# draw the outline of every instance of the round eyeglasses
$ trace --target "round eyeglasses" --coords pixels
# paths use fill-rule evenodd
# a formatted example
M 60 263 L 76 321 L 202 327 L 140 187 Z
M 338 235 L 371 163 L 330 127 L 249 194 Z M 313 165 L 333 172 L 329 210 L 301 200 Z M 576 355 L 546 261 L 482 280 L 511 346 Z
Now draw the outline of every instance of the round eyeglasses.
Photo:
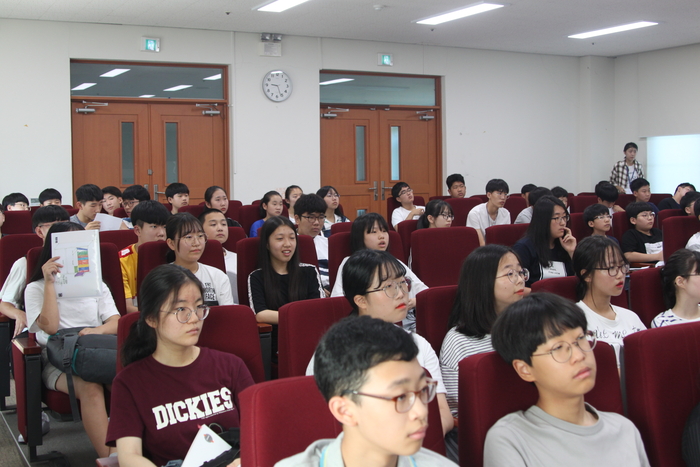
M 444 212 L 440 214 L 446 221 L 450 221 L 454 220 L 455 215 L 448 213 Z
M 507 273 L 500 276 L 496 276 L 496 279 L 507 276 L 510 281 L 516 285 L 521 278 L 525 283 L 529 279 L 530 275 L 527 269 L 524 268 L 518 271 L 511 269 Z
M 621 272 L 625 275 L 630 272 L 630 265 L 628 264 L 622 264 L 624 265 L 615 266 L 611 266 L 607 268 L 593 268 L 596 270 L 602 270 L 606 271 L 607 270 L 609 275 L 612 277 L 616 277 L 620 271 Z
M 547 352 L 539 354 L 532 354 L 532 356 L 540 356 L 551 355 L 554 360 L 559 363 L 565 363 L 569 362 L 573 352 L 573 347 L 574 345 L 584 352 L 590 352 L 596 347 L 596 338 L 594 332 L 589 330 L 586 334 L 578 337 L 575 342 L 571 343 L 562 341 L 555 344 L 551 350 Z
M 437 381 L 430 379 L 426 379 L 426 386 L 417 391 L 410 391 L 399 395 L 395 397 L 389 397 L 369 394 L 356 391 L 346 391 L 345 393 L 391 401 L 395 402 L 395 410 L 399 413 L 406 413 L 412 408 L 417 398 L 420 397 L 422 404 L 427 405 L 435 398 L 437 386 Z
M 317 216 L 303 216 L 302 214 L 301 218 L 302 218 L 313 224 L 314 223 L 318 222 L 322 223 L 325 221 L 326 217 L 325 215 Z
M 372 290 L 367 291 L 366 293 L 371 293 L 383 291 L 387 297 L 392 299 L 397 297 L 400 289 L 404 295 L 410 292 L 411 288 L 411 283 L 410 279 L 406 278 L 401 281 L 393 281 L 383 287 Z
M 204 320 L 208 315 L 210 310 L 209 306 L 203 304 L 199 305 L 193 310 L 187 307 L 179 307 L 172 311 L 168 311 L 164 313 L 171 314 L 175 314 L 177 319 L 180 323 L 184 324 L 188 323 L 193 313 L 196 315 L 199 321 Z
M 189 234 L 180 238 L 180 240 L 185 242 L 188 245 L 192 245 L 196 239 L 198 243 L 206 243 L 207 241 L 207 235 L 203 233 L 199 232 L 201 233 L 193 234 Z
M 562 216 L 556 217 L 552 217 L 551 220 L 557 223 L 561 223 L 562 220 L 564 220 L 564 223 L 568 223 L 570 219 L 570 216 L 567 214 Z

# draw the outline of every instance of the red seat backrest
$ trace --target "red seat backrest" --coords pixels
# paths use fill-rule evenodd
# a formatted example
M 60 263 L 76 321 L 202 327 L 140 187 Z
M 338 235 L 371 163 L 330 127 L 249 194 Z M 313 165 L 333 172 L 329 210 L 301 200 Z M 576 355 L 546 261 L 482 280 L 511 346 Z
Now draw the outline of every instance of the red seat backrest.
M 409 258 L 411 251 L 411 234 L 417 230 L 417 226 L 418 220 L 411 219 L 399 223 L 397 227 L 397 231 L 401 239 L 403 250 L 404 258 Z
M 512 247 L 519 240 L 523 237 L 529 226 L 529 223 L 522 223 L 520 224 L 496 225 L 486 228 L 485 233 L 486 233 L 485 240 L 486 244 L 498 244 Z
M 167 263 L 166 256 L 170 249 L 165 241 L 146 242 L 138 247 L 137 278 L 137 291 L 140 291 L 141 284 L 148 273 L 157 266 Z
M 659 226 L 661 226 L 664 220 L 670 217 L 683 216 L 687 214 L 681 209 L 666 209 L 664 210 L 660 210 L 657 216 L 657 221 Z
M 487 432 L 500 418 L 515 411 L 526 410 L 537 402 L 538 392 L 534 384 L 526 382 L 519 377 L 510 363 L 506 363 L 496 352 L 489 352 L 468 357 L 459 362 L 459 439 L 460 467 L 481 467 L 483 463 L 483 450 Z M 615 353 L 611 346 L 599 340 L 594 350 L 597 367 L 596 386 L 585 396 L 585 400 L 599 410 L 622 414 L 623 410 L 622 396 Z
M 199 262 L 219 269 L 226 274 L 226 269 L 222 244 L 217 240 L 207 240 L 207 242 Z
M 636 201 L 636 198 L 631 194 L 620 194 L 615 204 L 616 204 L 624 209 L 629 204 Z
M 700 401 L 700 323 L 686 323 L 641 331 L 624 337 L 624 372 L 626 384 L 627 408 L 627 415 L 639 430 L 651 465 L 658 466 L 678 466 L 685 465 L 681 454 L 681 442 L 685 423 L 692 410 Z
M 570 221 L 568 226 L 571 230 L 572 235 L 579 241 L 586 237 L 590 236 L 592 233 L 592 229 L 584 222 L 583 218 L 583 214 L 580 212 L 572 212 L 570 215 Z
M 484 203 L 488 202 L 488 196 L 485 194 L 482 194 L 478 195 L 473 195 L 469 197 L 474 198 L 480 199 L 482 203 Z
M 20 258 L 26 255 L 31 248 L 37 247 L 41 247 L 42 241 L 40 237 L 32 233 L 30 234 L 18 234 L 5 236 L 0 239 L 0 285 L 4 283 L 14 263 Z
M 411 236 L 412 252 L 412 271 L 429 287 L 454 285 L 458 283 L 462 263 L 473 250 L 479 247 L 479 240 L 475 229 L 468 227 L 457 227 L 453 228 L 444 228 L 422 229 L 414 231 Z
M 350 232 L 352 227 L 352 222 L 338 222 L 331 225 L 331 235 L 342 232 Z
M 229 200 L 229 205 L 226 213 L 225 214 L 226 217 L 237 221 L 240 223 L 239 219 L 240 215 L 240 210 L 243 205 L 241 201 L 237 200 Z
M 34 233 L 32 227 L 32 211 L 7 211 L 4 213 L 5 221 L 2 227 L 2 235 L 15 234 L 30 234 Z
M 541 292 L 550 292 L 576 302 L 577 301 L 576 288 L 579 279 L 575 276 L 569 276 L 565 277 L 543 279 L 533 283 L 531 287 L 532 293 Z
M 597 196 L 581 195 L 572 197 L 570 205 L 570 213 L 581 213 L 589 206 L 597 203 Z
M 180 211 L 178 212 L 187 212 L 191 213 L 194 217 L 198 218 L 206 207 L 207 206 L 201 205 L 187 205 L 189 206 L 184 206 L 178 210 Z
M 132 229 L 127 230 L 101 231 L 99 234 L 100 238 L 100 242 L 111 243 L 116 244 L 118 251 L 126 248 L 130 245 L 135 244 L 138 240 L 138 238 Z
M 504 207 L 506 209 L 510 212 L 511 219 L 511 223 L 514 223 L 519 213 L 527 207 L 527 201 L 518 194 L 517 195 L 509 196 L 506 201 Z
M 449 286 L 433 287 L 420 292 L 416 297 L 416 332 L 430 343 L 437 355 L 440 354 L 442 343 L 448 330 L 449 317 L 457 294 L 457 285 L 451 285 Z
M 664 302 L 661 273 L 661 268 L 649 268 L 633 271 L 630 275 L 630 309 L 638 315 L 648 329 L 651 325 L 651 321 L 660 313 L 667 309 Z
M 228 231 L 229 233 L 227 241 L 223 243 L 223 247 L 229 251 L 233 252 L 237 252 L 237 242 L 242 239 L 247 238 L 247 234 L 242 227 L 228 227 Z
M 446 196 L 438 195 L 436 196 L 431 196 L 429 197 L 429 201 L 436 200 L 434 199 L 441 200 L 446 200 L 451 198 L 451 196 Z
M 612 217 L 612 226 L 611 231 L 607 233 L 610 234 L 618 240 L 621 245 L 622 241 L 622 237 L 626 231 L 633 227 L 631 223 L 630 223 L 626 212 L 615 212 Z
M 396 208 L 400 207 L 400 203 L 397 202 L 395 198 L 391 196 L 390 190 L 387 190 L 387 213 L 386 218 L 389 225 L 390 232 L 394 230 L 392 225 L 391 220 L 393 212 Z M 425 207 L 426 204 L 422 196 L 414 196 L 414 206 L 421 206 Z
M 239 215 L 238 222 L 240 223 L 247 235 L 249 235 L 251 226 L 258 220 L 262 218 L 259 213 L 259 207 L 256 205 L 244 205 L 239 210 Z
M 472 198 L 449 198 L 446 202 L 452 207 L 454 218 L 452 224 L 453 227 L 460 226 L 466 226 L 466 222 L 469 211 L 482 203 L 480 198 L 470 197 Z
M 119 207 L 121 208 L 116 208 L 113 214 L 115 218 L 116 217 L 121 218 L 125 218 L 129 216 L 127 214 L 125 210 L 126 209 Z
M 299 262 L 309 264 L 316 266 L 318 269 L 318 259 L 317 255 L 314 241 L 313 237 L 305 235 L 297 235 L 297 247 L 299 250 Z
M 700 230 L 700 221 L 694 216 L 678 216 L 664 219 L 662 226 L 663 236 L 663 249 L 664 259 L 667 261 L 671 254 L 679 249 L 684 248 L 691 236 Z
M 664 199 L 672 197 L 672 194 L 668 193 L 652 193 L 649 201 L 658 207 L 659 203 Z

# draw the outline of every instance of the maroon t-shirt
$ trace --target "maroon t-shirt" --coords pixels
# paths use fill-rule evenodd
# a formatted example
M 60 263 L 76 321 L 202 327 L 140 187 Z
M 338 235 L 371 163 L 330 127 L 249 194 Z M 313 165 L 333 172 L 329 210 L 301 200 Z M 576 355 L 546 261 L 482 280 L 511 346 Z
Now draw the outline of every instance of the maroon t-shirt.
M 225 429 L 239 426 L 238 395 L 246 388 L 254 384 L 251 375 L 244 362 L 238 356 L 200 347 L 200 354 L 194 362 L 184 367 L 172 367 L 161 364 L 151 356 L 131 364 L 118 374 L 113 383 L 109 426 L 107 436 L 107 445 L 114 446 L 120 437 L 137 437 L 142 439 L 144 456 L 150 458 L 159 467 L 171 460 L 184 458 L 198 430 L 198 425 L 217 423 Z

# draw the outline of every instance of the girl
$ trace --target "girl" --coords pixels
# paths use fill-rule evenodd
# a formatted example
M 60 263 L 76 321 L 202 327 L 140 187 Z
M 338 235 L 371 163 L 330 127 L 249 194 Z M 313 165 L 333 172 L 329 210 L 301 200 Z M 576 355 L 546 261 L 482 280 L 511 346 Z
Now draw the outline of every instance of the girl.
M 453 210 L 450 204 L 443 200 L 436 199 L 428 202 L 425 208 L 425 212 L 419 217 L 417 224 L 417 229 L 428 228 L 435 228 L 450 227 L 454 218 Z
M 700 279 L 696 278 L 700 275 L 700 252 L 681 248 L 672 254 L 661 271 L 665 302 L 669 309 L 656 316 L 651 324 L 652 328 L 695 321 L 700 319 Z
M 533 215 L 525 236 L 512 247 L 520 259 L 522 264 L 531 274 L 525 286 L 530 287 L 533 283 L 541 279 L 548 278 L 569 276 L 573 275 L 571 260 L 577 243 L 570 230 L 566 225 L 569 220 L 569 216 L 563 203 L 557 198 L 549 194 L 539 199 L 533 208 Z
M 207 188 L 204 195 L 205 203 L 206 207 L 210 209 L 216 209 L 222 212 L 226 216 L 229 206 L 229 201 L 225 190 L 219 186 L 212 186 Z M 235 226 L 240 227 L 242 226 L 236 221 L 226 217 L 227 225 L 231 227 Z
M 453 417 L 458 417 L 458 371 L 459 361 L 472 355 L 493 351 L 490 334 L 491 328 L 497 317 L 507 306 L 520 300 L 525 292 L 525 283 L 529 276 L 528 270 L 521 267 L 519 259 L 512 249 L 505 246 L 492 244 L 477 248 L 467 257 L 462 267 L 455 301 L 450 315 L 449 324 L 450 329 L 445 336 L 440 353 L 441 371 L 447 391 L 447 401 Z M 449 457 L 454 460 L 458 458 L 457 433 L 455 429 L 445 438 Z
M 348 218 L 344 216 L 342 209 L 339 204 L 339 200 L 340 196 L 335 188 L 331 186 L 324 186 L 318 190 L 316 194 L 324 199 L 327 205 L 326 216 L 322 232 L 325 237 L 329 237 L 331 234 L 331 228 L 332 224 L 340 222 L 349 222 Z
M 294 206 L 297 200 L 303 193 L 302 189 L 296 185 L 291 185 L 285 189 L 285 197 L 284 202 L 288 209 L 289 218 L 292 223 L 296 222 L 294 215 Z
M 275 191 L 268 191 L 263 197 L 260 202 L 259 209 L 259 214 L 262 218 L 255 222 L 250 228 L 249 237 L 258 237 L 258 231 L 265 221 L 275 216 L 280 216 L 283 211 L 283 201 L 281 195 Z
M 171 264 L 158 266 L 145 277 L 140 298 L 140 317 L 133 325 L 123 347 L 122 358 L 125 368 L 115 378 L 112 391 L 111 412 L 107 442 L 117 448 L 120 465 L 165 465 L 169 460 L 184 459 L 200 425 L 216 423 L 225 429 L 239 426 L 238 397 L 241 391 L 254 384 L 252 378 L 243 361 L 235 355 L 196 346 L 209 308 L 203 300 L 204 290 L 198 279 L 187 269 Z
M 54 283 L 56 275 L 61 272 L 60 257 L 51 257 L 51 238 L 54 233 L 79 230 L 84 230 L 80 225 L 68 222 L 62 222 L 52 225 L 48 232 L 48 239 L 45 243 L 37 262 L 37 266 L 27 285 L 24 296 L 29 330 L 36 333 L 36 339 L 42 347 L 46 346 L 49 336 L 55 334 L 61 329 L 86 326 L 79 334 L 116 334 L 119 314 L 107 285 L 103 283 L 101 296 L 96 298 L 64 298 L 58 299 Z M 108 423 L 103 386 L 97 383 L 87 382 L 74 374 L 73 379 L 76 397 L 80 400 L 83 423 L 89 438 L 99 457 L 109 456 L 110 450 L 105 443 Z M 51 364 L 44 349 L 42 353 L 42 379 L 47 388 L 68 394 L 66 375 Z
M 237 253 L 226 250 L 222 244 L 226 243 L 229 237 L 229 232 L 227 220 L 222 212 L 216 209 L 210 209 L 208 208 L 203 210 L 202 214 L 199 216 L 199 220 L 202 225 L 207 238 L 219 241 L 222 245 L 226 269 L 226 273 L 229 279 L 234 304 L 239 304 L 237 282 Z
M 278 310 L 282 306 L 293 301 L 325 297 L 319 275 L 315 266 L 298 262 L 297 235 L 293 225 L 286 217 L 278 216 L 271 218 L 264 223 L 261 231 L 258 261 L 260 268 L 252 272 L 248 279 L 248 287 L 249 301 L 256 315 L 257 322 L 273 324 L 272 345 L 272 356 L 276 360 L 277 350 L 277 336 Z
M 626 276 L 630 268 L 629 263 L 616 243 L 605 236 L 591 236 L 584 239 L 575 251 L 573 259 L 573 266 L 579 281 L 577 287 L 578 306 L 584 311 L 588 322 L 588 329 L 594 332 L 597 340 L 606 342 L 614 347 L 619 364 L 619 351 L 623 344 L 623 338 L 629 334 L 646 329 L 638 316 L 633 312 L 627 309 L 610 304 L 611 296 L 619 296 L 623 290 Z
M 205 303 L 210 306 L 234 304 L 230 283 L 226 274 L 217 268 L 207 265 L 198 262 L 206 246 L 207 237 L 200 222 L 191 213 L 177 213 L 169 218 L 166 224 L 166 241 L 171 251 L 169 260 L 174 256 L 174 264 L 181 266 L 191 271 L 203 285 Z

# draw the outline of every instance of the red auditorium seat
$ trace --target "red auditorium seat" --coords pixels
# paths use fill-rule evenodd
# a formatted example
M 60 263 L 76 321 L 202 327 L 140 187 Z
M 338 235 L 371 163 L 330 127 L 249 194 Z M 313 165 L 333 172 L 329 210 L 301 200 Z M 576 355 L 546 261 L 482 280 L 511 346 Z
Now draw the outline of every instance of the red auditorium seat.
M 570 213 L 581 213 L 589 206 L 597 203 L 597 196 L 583 196 L 580 195 L 572 197 L 570 205 Z
M 663 249 L 664 259 L 667 260 L 671 254 L 679 249 L 684 248 L 691 236 L 700 231 L 700 221 L 693 216 L 679 216 L 665 219 L 662 225 L 663 237 Z
M 414 231 L 411 235 L 412 255 L 412 271 L 429 287 L 457 284 L 462 263 L 473 250 L 479 247 L 479 242 L 476 230 L 470 227 L 457 227 L 453 228 L 444 228 L 422 229 Z
M 126 249 L 129 245 L 135 244 L 138 240 L 138 238 L 132 229 L 127 230 L 101 231 L 99 235 L 100 237 L 100 242 L 107 243 L 111 243 L 115 244 L 118 250 Z
M 449 318 L 455 299 L 457 291 L 457 285 L 452 285 L 448 286 L 436 287 L 427 289 L 419 293 L 416 297 L 416 332 L 430 343 L 437 355 L 439 355 L 444 338 L 448 330 L 448 324 Z
M 4 213 L 5 221 L 2 227 L 2 235 L 19 234 L 30 234 L 34 233 L 32 227 L 32 211 L 8 211 Z
M 511 223 L 514 223 L 519 213 L 527 207 L 527 203 L 525 199 L 517 195 L 509 196 L 506 201 L 504 207 L 506 209 L 510 212 Z
M 489 227 L 485 230 L 485 240 L 486 244 L 497 244 L 511 247 L 524 236 L 529 226 L 529 223 L 525 223 L 519 224 L 496 225 Z
M 411 234 L 417 230 L 417 226 L 418 220 L 407 220 L 398 224 L 397 231 L 401 239 L 403 250 L 404 258 L 410 258 L 411 250 Z
M 227 250 L 233 252 L 237 252 L 237 247 L 236 245 L 238 241 L 247 238 L 247 234 L 242 227 L 228 227 L 228 233 L 229 231 L 228 240 L 222 246 Z
M 449 198 L 446 202 L 451 206 L 455 217 L 452 223 L 452 227 L 462 226 L 466 226 L 466 223 L 469 211 L 482 203 L 480 198 L 470 197 L 472 198 Z
M 630 275 L 630 289 L 629 293 L 630 305 L 630 309 L 638 315 L 648 329 L 651 325 L 651 321 L 660 313 L 667 309 L 664 302 L 663 295 L 661 275 L 661 268 L 649 268 L 633 271 Z

